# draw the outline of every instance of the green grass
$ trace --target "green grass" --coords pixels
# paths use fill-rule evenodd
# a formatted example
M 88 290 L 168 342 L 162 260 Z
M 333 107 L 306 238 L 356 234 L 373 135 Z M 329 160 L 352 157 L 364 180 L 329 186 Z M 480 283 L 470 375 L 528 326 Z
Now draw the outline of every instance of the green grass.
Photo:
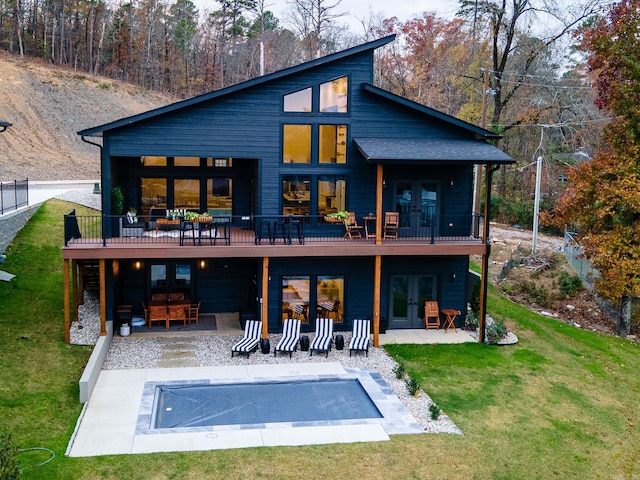
M 8 431 L 20 447 L 44 447 L 54 450 L 56 458 L 42 467 L 31 466 L 49 458 L 45 451 L 19 454 L 26 479 L 115 479 L 135 477 L 145 479 L 257 478 L 282 479 L 321 478 L 450 479 L 631 479 L 640 477 L 640 375 L 640 346 L 629 341 L 580 330 L 535 314 L 497 295 L 495 289 L 489 288 L 489 311 L 495 318 L 503 318 L 521 340 L 516 346 L 450 345 L 390 345 L 387 350 L 403 363 L 408 373 L 421 381 L 424 389 L 463 431 L 465 435 L 419 435 L 395 436 L 388 442 L 284 448 L 262 448 L 186 453 L 71 458 L 63 457 L 80 411 L 77 382 L 91 349 L 63 343 L 62 216 L 75 206 L 51 200 L 27 224 L 8 251 L 5 269 L 18 276 L 10 283 L 0 283 L 0 431 Z

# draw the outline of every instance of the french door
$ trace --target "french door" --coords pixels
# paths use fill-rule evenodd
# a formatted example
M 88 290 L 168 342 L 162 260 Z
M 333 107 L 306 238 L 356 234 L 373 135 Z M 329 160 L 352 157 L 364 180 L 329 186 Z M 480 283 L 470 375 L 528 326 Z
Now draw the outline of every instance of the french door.
M 436 299 L 436 275 L 416 275 L 408 276 L 398 275 L 391 277 L 390 287 L 390 316 L 389 329 L 409 329 L 424 328 L 424 302 L 428 300 L 432 300 Z
M 410 181 L 400 181 L 395 184 L 395 207 L 399 214 L 399 232 L 400 236 L 429 236 L 437 233 L 434 229 L 437 224 L 436 220 L 438 193 L 437 183 L 432 181 L 416 180 Z

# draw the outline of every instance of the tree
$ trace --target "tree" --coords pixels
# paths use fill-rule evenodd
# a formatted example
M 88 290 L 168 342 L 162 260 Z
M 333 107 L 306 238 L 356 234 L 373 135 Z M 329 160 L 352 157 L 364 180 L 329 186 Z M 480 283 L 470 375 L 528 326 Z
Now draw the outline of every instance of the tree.
M 597 152 L 594 159 L 575 168 L 570 177 L 571 186 L 561 198 L 553 212 L 542 219 L 547 223 L 562 226 L 566 223 L 573 223 L 578 229 L 585 254 L 603 276 L 596 281 L 597 292 L 620 306 L 618 333 L 626 336 L 630 331 L 630 298 L 640 295 L 640 60 L 638 56 L 640 49 L 640 0 L 625 0 L 609 7 L 608 16 L 601 16 L 586 25 L 580 32 L 581 48 L 590 55 L 588 61 L 589 71 L 593 74 L 597 88 L 596 104 L 602 109 L 607 109 L 616 115 L 604 131 L 603 138 L 606 145 Z
M 333 13 L 334 9 L 339 6 L 342 0 L 336 0 L 333 4 L 328 4 L 327 0 L 293 0 L 292 5 L 288 13 L 288 19 L 293 27 L 294 31 L 305 43 L 307 50 L 308 60 L 315 58 L 319 58 L 322 54 L 323 46 L 327 39 L 326 36 L 334 25 L 335 20 L 345 15 L 345 13 Z

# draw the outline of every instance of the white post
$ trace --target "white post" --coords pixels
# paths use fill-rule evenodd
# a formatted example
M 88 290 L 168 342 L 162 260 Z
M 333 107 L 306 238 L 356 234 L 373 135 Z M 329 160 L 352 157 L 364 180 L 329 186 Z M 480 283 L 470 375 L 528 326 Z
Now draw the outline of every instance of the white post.
M 541 180 L 542 160 L 542 156 L 537 157 L 536 181 L 535 192 L 534 207 L 533 228 L 532 251 L 532 255 L 535 255 L 536 251 L 537 238 L 539 221 L 540 188 Z

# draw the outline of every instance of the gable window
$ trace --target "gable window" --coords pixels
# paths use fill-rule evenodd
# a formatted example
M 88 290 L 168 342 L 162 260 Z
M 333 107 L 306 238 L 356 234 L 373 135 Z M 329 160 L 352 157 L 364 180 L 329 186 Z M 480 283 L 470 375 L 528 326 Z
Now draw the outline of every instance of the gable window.
M 283 109 L 286 112 L 311 112 L 312 108 L 312 88 L 311 87 L 298 91 L 284 96 Z
M 345 113 L 347 112 L 348 98 L 348 77 L 342 77 L 320 85 L 320 112 Z
M 319 155 L 318 159 L 319 163 L 337 163 L 342 164 L 346 163 L 346 145 L 347 125 L 319 125 Z
M 283 126 L 283 163 L 311 163 L 311 125 L 287 124 Z
M 310 176 L 283 176 L 283 215 L 310 215 L 310 200 L 311 196 L 310 185 Z

